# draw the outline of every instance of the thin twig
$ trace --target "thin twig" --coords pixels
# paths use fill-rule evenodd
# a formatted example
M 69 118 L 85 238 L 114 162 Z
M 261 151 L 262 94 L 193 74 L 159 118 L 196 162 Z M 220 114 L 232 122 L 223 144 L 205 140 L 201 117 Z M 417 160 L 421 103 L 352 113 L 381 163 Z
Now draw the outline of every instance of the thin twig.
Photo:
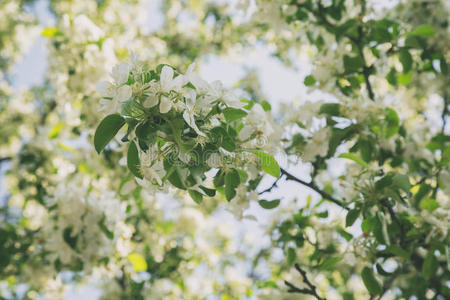
M 368 92 L 369 98 L 373 101 L 375 101 L 375 96 L 369 78 L 371 69 L 373 68 L 373 65 L 367 66 L 366 60 L 364 55 L 362 42 L 364 37 L 363 32 L 363 28 L 360 24 L 357 29 L 358 31 L 358 38 L 346 33 L 342 35 L 354 43 L 358 50 L 358 53 L 363 62 L 363 69 L 362 73 Z M 318 11 L 314 10 L 306 6 L 300 6 L 311 12 L 318 20 L 318 24 L 323 23 L 322 24 L 331 28 L 336 28 L 338 25 L 331 23 L 323 13 L 324 7 L 320 0 L 318 6 Z M 365 12 L 365 1 L 362 1 L 361 20 Z
M 350 209 L 346 207 L 343 202 L 334 198 L 334 197 L 322 190 L 313 182 L 308 183 L 299 178 L 298 178 L 287 171 L 285 169 L 281 168 L 281 173 L 286 176 L 286 180 L 291 180 L 299 183 L 310 188 L 319 194 L 325 199 L 330 201 L 338 205 L 346 210 Z
M 0 157 L 0 164 L 4 162 L 6 162 L 12 160 L 12 157 Z
M 285 284 L 289 287 L 288 293 L 298 293 L 311 295 L 315 297 L 316 299 L 321 300 L 326 300 L 326 298 L 323 298 L 318 295 L 316 286 L 312 284 L 309 280 L 307 276 L 306 271 L 300 268 L 299 264 L 295 264 L 295 269 L 301 274 L 303 282 L 308 287 L 303 289 L 297 287 L 293 284 L 288 281 L 285 280 Z
M 403 225 L 398 217 L 395 212 L 393 208 L 386 200 L 382 200 L 381 202 L 380 200 L 381 205 L 387 209 L 392 220 L 396 223 L 399 228 L 400 232 L 400 246 L 404 247 L 405 237 L 405 230 Z
M 282 178 L 283 174 L 281 174 L 273 183 L 271 186 L 264 190 L 258 193 L 259 195 L 269 192 L 273 191 L 271 190 L 275 188 L 279 185 L 277 185 L 279 180 Z

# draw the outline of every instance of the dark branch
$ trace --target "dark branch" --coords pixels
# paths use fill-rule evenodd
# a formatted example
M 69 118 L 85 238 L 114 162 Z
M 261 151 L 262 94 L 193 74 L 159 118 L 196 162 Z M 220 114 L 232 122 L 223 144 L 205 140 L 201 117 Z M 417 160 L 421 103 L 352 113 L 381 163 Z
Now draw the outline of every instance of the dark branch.
M 393 208 L 387 201 L 387 200 L 384 199 L 380 201 L 381 205 L 387 209 L 392 220 L 396 223 L 399 228 L 400 232 L 400 246 L 402 246 L 403 248 L 405 241 L 405 230 L 403 225 L 395 212 Z
M 366 60 L 364 55 L 362 42 L 364 37 L 362 25 L 359 25 L 357 31 L 358 29 L 358 38 L 346 33 L 342 35 L 354 43 L 358 50 L 358 53 L 363 62 L 363 68 L 362 73 L 368 91 L 369 97 L 372 101 L 375 101 L 375 96 L 369 79 L 371 68 L 372 70 L 373 66 L 367 66 Z M 339 25 L 334 24 L 328 20 L 324 12 L 324 7 L 320 0 L 318 6 L 318 10 L 314 10 L 307 6 L 298 5 L 309 11 L 314 16 L 317 18 L 317 22 L 330 28 L 335 28 Z M 366 8 L 365 1 L 362 1 L 361 8 L 361 21 L 365 14 Z
M 260 195 L 265 193 L 270 192 L 275 188 L 278 186 L 278 181 L 282 178 L 283 174 L 281 174 L 281 176 L 276 179 L 272 185 L 268 188 L 258 193 Z
M 303 282 L 307 287 L 307 288 L 302 289 L 297 287 L 291 283 L 287 281 L 285 281 L 285 283 L 289 288 L 288 292 L 291 293 L 298 293 L 311 295 L 315 297 L 316 299 L 321 300 L 326 300 L 326 298 L 323 298 L 318 295 L 317 291 L 316 286 L 311 283 L 308 278 L 306 273 L 307 272 L 300 268 L 299 264 L 295 264 L 295 269 L 301 274 Z
M 346 210 L 350 210 L 341 202 L 343 201 L 338 200 L 329 194 L 322 190 L 313 182 L 308 183 L 298 178 L 287 171 L 285 169 L 281 168 L 281 173 L 286 176 L 286 180 L 291 180 L 299 183 L 310 188 L 319 194 L 325 199 L 334 203 L 338 205 Z
M 12 160 L 12 158 L 10 157 L 0 157 L 0 164 L 4 162 L 6 162 Z

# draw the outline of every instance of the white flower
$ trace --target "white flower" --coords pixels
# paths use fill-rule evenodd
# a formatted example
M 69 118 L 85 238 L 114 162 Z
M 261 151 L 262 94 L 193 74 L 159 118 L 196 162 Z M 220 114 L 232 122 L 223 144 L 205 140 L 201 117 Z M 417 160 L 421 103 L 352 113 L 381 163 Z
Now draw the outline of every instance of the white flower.
M 124 63 L 118 64 L 113 67 L 111 75 L 117 85 L 121 85 L 127 82 L 128 80 L 130 69 L 130 67 L 129 63 L 125 62 Z
M 309 142 L 305 147 L 302 157 L 305 161 L 313 161 L 317 155 L 322 157 L 326 155 L 328 151 L 329 141 L 331 134 L 331 130 L 329 127 L 325 127 L 318 130 L 313 134 L 312 138 Z
M 160 78 L 160 88 L 162 93 L 169 93 L 172 91 L 179 92 L 184 84 L 185 80 L 182 74 L 173 79 L 174 73 L 172 68 L 168 66 L 164 66 L 161 71 Z M 162 95 L 160 105 L 160 112 L 165 113 L 169 112 L 172 107 L 173 99 L 170 99 L 167 95 Z
M 126 101 L 131 98 L 132 94 L 132 90 L 130 86 L 126 85 L 119 87 L 105 81 L 103 81 L 98 83 L 96 87 L 98 91 L 104 98 L 99 101 L 104 106 L 100 108 L 108 113 L 115 112 L 119 111 L 122 104 Z
M 142 105 L 146 108 L 151 108 L 157 105 L 159 101 L 159 95 L 160 87 L 158 83 L 154 80 L 152 80 L 145 89 L 145 95 L 146 97 Z
M 169 112 L 172 106 L 172 100 L 165 96 L 163 96 L 161 97 L 160 108 L 160 113 L 165 113 Z
M 217 153 L 212 153 L 209 157 L 206 162 L 209 167 L 216 168 L 220 167 L 223 165 L 222 162 L 222 157 Z
M 263 109 L 261 105 L 257 103 L 252 108 L 252 109 L 247 116 L 245 120 L 245 124 L 239 133 L 239 138 L 244 141 L 248 139 L 254 132 L 258 131 L 266 136 L 270 135 L 273 131 L 273 129 L 269 121 L 268 121 L 266 112 Z
M 192 128 L 193 128 L 196 133 L 200 136 L 207 137 L 204 133 L 199 130 L 195 122 L 195 111 L 194 113 L 195 105 L 195 99 L 196 95 L 195 93 L 192 89 L 188 89 L 191 90 L 186 92 L 185 98 L 186 100 L 185 109 L 183 113 L 183 117 L 187 124 Z
M 74 39 L 78 41 L 97 41 L 102 37 L 104 36 L 104 32 L 97 26 L 85 15 L 78 15 L 73 21 L 73 27 L 75 30 L 76 37 L 75 35 Z
M 98 82 L 96 86 L 96 90 L 104 97 L 112 98 L 115 96 L 116 92 L 116 87 L 115 85 L 110 83 L 111 82 L 104 81 L 100 81 L 102 82 Z
M 106 81 L 97 82 L 96 89 L 104 98 L 99 101 L 103 106 L 100 110 L 104 110 L 108 113 L 120 111 L 120 106 L 126 101 L 131 98 L 132 94 L 132 90 L 130 86 L 124 85 L 128 80 L 130 70 L 130 66 L 127 62 L 114 66 L 111 75 L 114 79 L 114 83 Z
M 160 76 L 160 81 L 161 91 L 165 93 L 168 93 L 173 90 L 178 92 L 181 88 L 183 86 L 184 80 L 183 76 L 181 75 L 180 75 L 175 78 L 173 78 L 174 74 L 174 72 L 172 68 L 168 66 L 164 66 L 162 69 Z
M 143 167 L 142 169 L 142 173 L 144 177 L 144 178 L 150 182 L 154 183 L 155 180 L 158 185 L 162 185 L 162 178 L 165 176 L 166 172 L 161 162 L 158 161 L 150 167 Z

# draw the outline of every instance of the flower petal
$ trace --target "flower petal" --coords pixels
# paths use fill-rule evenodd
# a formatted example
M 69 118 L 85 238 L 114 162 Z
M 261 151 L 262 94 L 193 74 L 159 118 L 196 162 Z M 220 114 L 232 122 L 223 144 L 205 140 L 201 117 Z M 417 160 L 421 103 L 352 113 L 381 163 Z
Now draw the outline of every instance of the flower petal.
M 166 66 L 163 66 L 160 76 L 161 91 L 162 90 L 164 92 L 170 92 L 171 87 L 172 85 L 172 81 L 174 72 L 172 68 L 168 66 L 164 65 Z
M 158 103 L 158 98 L 155 96 L 150 96 L 148 97 L 144 100 L 143 105 L 146 108 L 150 108 L 156 106 Z
M 115 100 L 116 100 L 120 102 L 124 102 L 128 100 L 132 95 L 132 90 L 130 86 L 126 85 L 123 86 L 117 89 L 117 92 L 115 98 L 114 96 Z
M 169 112 L 172 106 L 172 101 L 168 98 L 164 96 L 161 97 L 160 108 L 160 113 L 165 113 Z
M 129 64 L 125 62 L 114 66 L 112 70 L 112 76 L 118 86 L 128 81 L 128 78 L 130 70 L 130 66 Z
M 96 84 L 96 90 L 104 97 L 114 97 L 115 93 L 115 87 L 112 83 L 105 81 L 101 81 Z
M 183 114 L 183 117 L 187 124 L 192 128 L 193 128 L 196 133 L 200 136 L 202 136 L 206 137 L 206 135 L 202 132 L 200 131 L 195 122 L 194 113 L 188 110 L 185 110 Z

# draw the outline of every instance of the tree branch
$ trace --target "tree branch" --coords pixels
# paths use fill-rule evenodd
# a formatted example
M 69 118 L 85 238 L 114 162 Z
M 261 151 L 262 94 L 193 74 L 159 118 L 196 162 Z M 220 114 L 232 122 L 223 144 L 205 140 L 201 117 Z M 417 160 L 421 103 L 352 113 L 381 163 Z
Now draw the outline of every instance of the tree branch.
M 289 287 L 288 293 L 298 293 L 311 295 L 315 297 L 316 299 L 321 300 L 326 300 L 326 298 L 323 298 L 319 296 L 316 290 L 316 286 L 312 284 L 309 280 L 307 276 L 306 271 L 300 268 L 299 264 L 295 264 L 295 269 L 301 274 L 303 282 L 304 282 L 307 287 L 308 288 L 302 289 L 297 287 L 293 284 L 288 281 L 284 280 L 285 284 Z
M 329 194 L 324 191 L 323 191 L 316 185 L 312 182 L 309 183 L 302 180 L 293 175 L 287 171 L 285 169 L 281 168 L 281 174 L 286 176 L 286 180 L 291 180 L 299 183 L 310 188 L 319 194 L 325 199 L 332 202 L 345 209 L 345 210 L 349 210 L 342 201 L 338 200 Z
M 12 160 L 12 157 L 0 157 L 0 164 L 4 162 L 6 162 Z
M 271 191 L 278 186 L 278 181 L 282 178 L 283 174 L 281 174 L 280 177 L 277 178 L 270 187 L 258 193 L 260 195 Z
M 392 206 L 388 203 L 386 199 L 382 199 L 380 202 L 381 205 L 387 209 L 392 220 L 396 223 L 399 228 L 400 232 L 400 246 L 404 247 L 405 237 L 405 230 L 403 225 L 398 217 L 395 212 Z
M 363 50 L 363 46 L 361 43 L 364 37 L 363 32 L 363 28 L 360 24 L 357 29 L 358 31 L 358 38 L 346 33 L 342 35 L 354 43 L 358 50 L 358 53 L 363 62 L 363 68 L 362 73 L 368 92 L 369 98 L 373 101 L 375 101 L 375 96 L 369 79 L 371 68 L 372 70 L 373 66 L 367 66 L 365 56 Z M 322 24 L 331 28 L 336 28 L 338 25 L 331 23 L 323 13 L 324 8 L 320 0 L 318 6 L 318 10 L 314 10 L 307 6 L 297 5 L 307 10 L 311 13 L 318 19 L 318 24 L 323 23 Z M 361 20 L 364 15 L 366 10 L 365 5 L 365 1 L 362 1 L 361 6 Z

